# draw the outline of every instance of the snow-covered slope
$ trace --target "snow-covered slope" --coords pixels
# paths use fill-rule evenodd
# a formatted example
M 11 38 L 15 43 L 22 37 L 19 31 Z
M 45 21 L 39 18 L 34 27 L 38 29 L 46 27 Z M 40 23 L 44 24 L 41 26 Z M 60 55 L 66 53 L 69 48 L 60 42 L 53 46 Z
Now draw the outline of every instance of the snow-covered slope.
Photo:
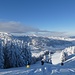
M 13 38 L 10 34 L 6 33 L 0 33 L 0 53 L 1 53 L 0 56 L 0 63 L 3 63 L 1 64 L 0 65 L 1 66 L 2 66 L 4 61 L 5 60 L 9 66 L 8 62 L 9 60 L 11 63 L 11 60 L 8 59 L 7 54 L 8 55 L 10 59 L 12 57 L 13 60 L 12 61 L 13 63 L 13 61 L 16 62 L 14 60 L 15 56 L 16 58 L 18 57 L 20 58 L 16 59 L 15 60 L 19 62 L 18 65 L 24 63 L 25 63 L 23 66 L 25 67 L 23 67 L 15 66 L 17 68 L 1 69 L 0 70 L 0 75 L 75 75 L 75 57 L 74 52 L 75 54 L 75 46 L 72 45 L 75 45 L 75 44 L 71 39 L 70 41 L 68 40 L 63 39 L 63 40 L 60 38 L 61 39 L 57 38 L 57 39 L 53 37 L 54 38 L 45 37 L 29 36 L 13 36 Z M 39 61 L 36 63 L 29 66 L 31 67 L 27 68 L 26 69 L 26 64 L 27 60 L 29 60 L 26 58 L 29 58 L 29 54 L 30 55 L 30 59 L 31 59 L 31 53 L 29 50 L 30 48 L 31 50 L 34 54 L 32 55 L 37 57 L 35 58 L 37 58 L 45 53 L 43 53 L 46 49 L 47 50 L 51 51 L 55 49 L 56 50 L 57 50 L 65 48 L 66 47 L 67 47 L 69 48 L 64 49 L 63 51 L 67 53 L 68 55 L 68 59 L 65 61 L 63 66 L 60 65 L 61 61 L 60 57 L 61 53 L 61 52 L 58 51 L 52 55 L 52 64 L 46 63 L 43 65 L 42 66 L 40 61 Z M 1 41 L 5 40 L 6 38 L 6 45 L 5 49 L 4 51 L 2 45 L 4 44 L 2 43 L 1 42 Z M 27 44 L 28 46 L 28 48 L 27 48 L 24 46 L 22 45 Z M 5 58 L 4 57 L 4 52 L 5 50 Z M 12 54 L 9 55 L 8 53 L 9 52 L 10 53 Z M 8 51 L 7 53 L 6 50 L 6 49 L 7 47 L 7 51 Z M 72 46 L 74 47 L 70 47 L 68 46 Z M 14 65 L 15 63 L 14 64 L 12 63 L 14 67 Z M 36 51 L 37 49 L 38 51 L 38 52 Z M 16 55 L 13 54 L 17 53 L 16 54 Z M 1 59 L 4 58 L 3 60 Z M 25 58 L 26 60 L 23 59 Z M 30 63 L 31 61 L 31 60 L 30 61 L 29 59 Z M 12 45 L 13 43 L 13 47 Z M 35 49 L 35 53 L 34 51 Z M 7 58 L 8 60 L 7 62 Z M 9 39 L 11 40 L 8 40 Z M 42 51 L 42 54 L 41 52 Z M 14 53 L 12 53 L 11 52 L 12 52 Z M 33 60 L 34 61 L 33 59 L 32 62 Z
M 75 56 L 74 55 L 64 63 L 64 65 L 62 66 L 60 64 L 54 65 L 54 64 L 48 64 L 48 63 L 45 63 L 44 65 L 41 65 L 40 61 L 36 63 L 36 64 L 30 65 L 30 68 L 26 68 L 26 66 L 23 67 L 19 67 L 19 68 L 11 68 L 11 69 L 0 69 L 0 75 L 75 75 Z M 56 54 L 54 54 L 56 57 L 53 58 L 53 61 L 55 59 L 56 60 L 56 57 L 57 57 L 57 60 L 59 59 L 58 56 L 60 56 L 60 53 L 56 53 Z M 57 54 L 59 55 L 57 56 Z M 57 61 L 55 61 L 57 63 Z M 59 63 L 59 62 L 58 63 Z

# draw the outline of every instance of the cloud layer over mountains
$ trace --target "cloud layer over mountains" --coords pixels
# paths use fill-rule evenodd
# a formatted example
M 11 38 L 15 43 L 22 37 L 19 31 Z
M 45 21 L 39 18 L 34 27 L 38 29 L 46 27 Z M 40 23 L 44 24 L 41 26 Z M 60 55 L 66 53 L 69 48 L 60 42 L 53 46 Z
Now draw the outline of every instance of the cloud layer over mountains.
M 66 33 L 62 32 L 52 31 L 42 30 L 41 30 L 37 28 L 32 27 L 30 26 L 24 25 L 18 22 L 11 21 L 9 22 L 0 22 L 0 32 L 14 33 L 22 33 L 31 32 L 35 32 L 35 36 L 36 35 L 40 36 L 38 35 L 43 36 L 62 36 Z
M 18 22 L 10 21 L 12 22 L 0 22 L 0 32 L 28 32 L 33 31 L 31 32 L 37 31 L 35 32 L 41 31 L 37 28 L 35 28 L 28 26 L 26 26 Z

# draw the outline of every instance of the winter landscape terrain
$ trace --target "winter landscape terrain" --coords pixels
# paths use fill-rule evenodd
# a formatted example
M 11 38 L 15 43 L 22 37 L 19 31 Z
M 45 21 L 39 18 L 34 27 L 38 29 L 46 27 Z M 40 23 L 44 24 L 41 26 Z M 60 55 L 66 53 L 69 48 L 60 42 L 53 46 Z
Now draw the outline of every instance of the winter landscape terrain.
M 21 35 L 16 35 L 0 32 L 0 75 L 75 75 L 75 38 L 70 37 L 52 36 L 46 36 L 48 37 L 36 35 L 35 34 L 33 35 L 26 35 L 28 34 L 24 35 L 25 34 Z M 42 58 L 45 63 L 43 64 L 45 65 L 41 65 L 41 62 Z M 51 61 L 47 61 L 48 58 Z M 26 66 L 29 65 L 29 67 Z
M 0 0 L 0 75 L 75 75 L 75 0 Z

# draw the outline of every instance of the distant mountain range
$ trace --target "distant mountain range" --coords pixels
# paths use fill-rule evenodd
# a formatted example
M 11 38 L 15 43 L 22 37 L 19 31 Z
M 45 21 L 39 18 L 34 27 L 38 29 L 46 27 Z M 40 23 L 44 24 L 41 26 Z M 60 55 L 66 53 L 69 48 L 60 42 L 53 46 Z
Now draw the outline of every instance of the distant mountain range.
M 17 39 L 25 42 L 30 46 L 32 46 L 30 47 L 34 50 L 38 49 L 39 50 L 56 50 L 60 49 L 58 50 L 63 49 L 66 47 L 73 46 L 75 45 L 74 41 L 70 38 L 66 37 L 62 36 L 64 37 L 60 36 L 55 37 L 57 36 L 45 36 L 47 37 L 40 35 L 42 36 L 38 35 L 38 33 L 35 34 L 34 32 L 33 36 L 31 32 L 31 34 L 29 33 L 30 34 L 26 33 L 27 34 L 23 33 L 12 33 L 12 34 L 0 32 L 0 38 L 4 38 L 11 39 L 12 38 L 13 39 Z M 44 35 L 44 34 L 43 33 L 43 35 Z

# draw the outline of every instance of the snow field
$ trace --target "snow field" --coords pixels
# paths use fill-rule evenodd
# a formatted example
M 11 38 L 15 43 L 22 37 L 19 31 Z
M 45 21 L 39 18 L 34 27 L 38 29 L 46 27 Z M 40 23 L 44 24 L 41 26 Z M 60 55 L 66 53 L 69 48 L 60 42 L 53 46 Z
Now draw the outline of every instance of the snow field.
M 54 53 L 52 57 L 52 60 L 53 64 L 45 63 L 44 62 L 44 66 L 43 64 L 42 66 L 40 61 L 35 64 L 31 65 L 30 64 L 30 68 L 26 68 L 26 66 L 24 67 L 13 68 L 7 69 L 0 69 L 0 75 L 75 75 L 75 70 L 74 66 L 75 62 L 75 58 L 74 54 L 73 57 L 72 57 L 65 62 L 63 66 L 62 66 L 58 63 L 60 63 L 59 55 L 60 57 L 60 52 L 56 52 L 58 53 Z M 54 60 L 55 60 L 55 61 L 54 62 Z M 58 62 L 58 60 L 59 60 L 59 61 Z

